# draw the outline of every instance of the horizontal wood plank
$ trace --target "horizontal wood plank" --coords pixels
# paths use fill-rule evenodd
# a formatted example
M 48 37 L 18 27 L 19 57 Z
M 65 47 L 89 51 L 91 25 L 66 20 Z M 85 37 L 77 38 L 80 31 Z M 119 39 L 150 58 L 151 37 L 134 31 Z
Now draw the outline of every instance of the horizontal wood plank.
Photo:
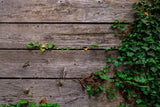
M 133 20 L 133 15 L 134 11 L 132 10 L 132 6 L 134 2 L 139 0 L 39 0 L 0 0 L 0 22 L 112 22 L 117 19 L 122 20 L 128 20 L 128 22 L 134 21 Z
M 118 46 L 118 44 L 122 41 L 118 38 L 120 37 L 116 37 L 113 32 L 114 32 L 111 28 L 112 24 L 103 24 L 105 25 L 97 24 L 90 25 L 68 24 L 64 24 L 60 25 L 58 24 L 52 25 L 46 24 L 42 25 L 30 24 L 29 25 L 27 24 L 17 25 L 19 24 L 11 25 L 2 25 L 4 24 L 0 25 L 0 48 L 3 49 L 16 49 L 14 48 L 19 49 L 17 48 L 25 49 L 27 48 L 26 45 L 27 44 L 31 42 L 35 43 L 35 42 L 39 41 L 41 44 L 46 43 L 54 42 L 56 46 L 61 47 L 70 47 L 73 49 L 83 49 L 83 47 L 93 48 L 91 46 L 92 44 L 96 44 L 99 45 L 99 49 L 109 48 L 111 47 Z
M 0 82 L 0 104 L 14 104 L 20 100 L 29 100 L 29 102 L 33 102 L 37 104 L 44 98 L 46 98 L 49 104 L 50 103 L 57 103 L 61 106 L 59 107 L 116 107 L 123 99 L 119 93 L 117 91 L 116 96 L 116 97 L 112 99 L 108 99 L 106 98 L 106 94 L 101 94 L 101 96 L 96 98 L 92 97 L 93 98 L 89 99 L 86 91 L 84 90 L 82 90 L 82 88 L 78 80 L 58 80 L 59 81 L 61 82 L 62 86 L 58 86 L 57 81 L 57 80 L 24 80 L 10 80 L 4 79 L 6 80 L 1 79 Z
M 80 78 L 88 76 L 93 72 L 95 72 L 100 71 L 100 70 L 106 63 L 106 58 L 105 54 L 106 54 L 104 50 L 97 50 L 99 51 L 94 50 L 90 50 L 86 51 L 82 50 L 58 50 L 46 51 L 46 52 L 42 54 L 39 50 L 0 50 L 0 77 L 30 77 L 55 78 Z M 30 66 L 23 67 L 28 60 Z M 114 75 L 110 71 L 108 75 Z

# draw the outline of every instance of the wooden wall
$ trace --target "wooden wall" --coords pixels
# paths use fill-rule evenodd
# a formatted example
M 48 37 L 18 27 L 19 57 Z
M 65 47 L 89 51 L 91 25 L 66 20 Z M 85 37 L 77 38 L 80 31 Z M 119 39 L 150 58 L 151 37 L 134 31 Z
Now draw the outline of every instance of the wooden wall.
M 107 99 L 105 94 L 101 94 L 101 96 L 97 98 L 93 98 L 89 99 L 86 91 L 82 89 L 82 87 L 78 79 L 89 76 L 93 72 L 99 71 L 106 63 L 106 54 L 103 49 L 116 46 L 120 43 L 120 39 L 114 36 L 114 31 L 110 28 L 113 24 L 114 20 L 118 19 L 121 20 L 127 20 L 127 22 L 131 22 L 134 20 L 132 6 L 136 0 L 0 0 L 0 104 L 13 104 L 18 101 L 24 99 L 37 103 L 43 98 L 47 98 L 49 103 L 59 103 L 61 107 L 114 107 L 124 100 L 118 92 L 115 99 Z M 39 50 L 27 50 L 26 45 L 31 42 L 47 43 L 54 42 L 57 47 L 71 47 L 71 50 L 56 50 L 48 51 L 42 54 Z M 90 44 L 96 44 L 100 46 L 98 49 L 92 48 Z M 30 66 L 23 68 L 23 65 L 28 61 L 30 62 Z M 64 84 L 61 86 L 57 86 L 57 80 Z M 115 73 L 111 71 L 107 74 L 111 77 Z M 88 47 L 89 51 L 84 51 L 82 47 Z M 116 55 L 117 53 L 113 51 L 112 55 Z M 30 93 L 26 93 L 27 90 Z

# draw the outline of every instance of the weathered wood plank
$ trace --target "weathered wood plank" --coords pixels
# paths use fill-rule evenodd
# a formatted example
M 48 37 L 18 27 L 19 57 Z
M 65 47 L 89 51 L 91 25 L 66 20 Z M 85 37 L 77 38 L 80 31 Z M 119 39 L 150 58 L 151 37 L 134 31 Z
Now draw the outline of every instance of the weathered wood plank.
M 106 63 L 105 51 L 103 50 L 97 50 L 99 51 L 94 50 L 90 50 L 86 51 L 82 50 L 58 50 L 46 51 L 46 52 L 42 54 L 39 50 L 0 50 L 0 77 L 41 77 L 48 78 L 46 77 L 57 78 L 79 78 L 88 76 L 90 73 L 99 71 Z M 30 66 L 23 68 L 23 66 L 27 61 L 29 61 Z M 113 73 L 111 72 L 110 71 L 109 75 Z
M 36 0 L 0 0 L 0 22 L 112 22 L 117 19 L 124 20 L 128 20 L 129 22 L 133 21 L 133 15 L 134 11 L 132 10 L 132 6 L 134 2 L 139 0 L 40 0 L 42 1 Z
M 82 90 L 82 88 L 78 80 L 61 80 L 59 81 L 63 84 L 61 87 L 57 85 L 56 80 L 27 80 L 29 79 L 25 80 L 5 80 L 1 79 L 0 82 L 0 104 L 16 104 L 14 103 L 20 100 L 24 100 L 25 99 L 31 101 L 29 102 L 39 103 L 41 99 L 46 98 L 48 101 L 48 103 L 59 103 L 60 105 L 60 107 L 116 107 L 123 99 L 117 91 L 116 96 L 116 97 L 112 99 L 107 99 L 105 94 L 101 94 L 101 96 L 96 98 L 93 98 L 89 99 L 86 91 Z M 25 92 L 28 91 L 28 93 Z
M 42 25 L 28 24 L 16 25 L 18 24 L 12 25 L 6 25 L 2 24 L 4 25 L 0 25 L 0 48 L 12 49 L 15 48 L 21 48 L 26 49 L 26 44 L 32 42 L 34 43 L 38 41 L 42 44 L 43 43 L 47 43 L 54 42 L 56 46 L 61 47 L 70 47 L 73 49 L 83 49 L 83 47 L 87 47 L 91 48 L 90 44 L 96 44 L 100 46 L 99 48 L 109 48 L 115 46 L 117 46 L 121 41 L 120 39 L 113 34 L 113 30 L 111 28 L 112 24 L 107 24 L 103 25 L 99 24 L 86 25 L 72 24 L 66 24 L 58 25 L 60 24 L 50 25 L 46 24 Z

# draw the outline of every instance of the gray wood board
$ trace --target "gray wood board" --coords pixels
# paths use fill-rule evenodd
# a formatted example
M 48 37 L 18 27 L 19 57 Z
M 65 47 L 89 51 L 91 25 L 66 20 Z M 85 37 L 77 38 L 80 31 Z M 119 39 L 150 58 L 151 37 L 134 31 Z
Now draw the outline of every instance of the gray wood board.
M 86 51 L 82 50 L 58 50 L 46 51 L 46 52 L 42 54 L 39 50 L 0 50 L 0 77 L 28 77 L 57 78 L 80 78 L 89 76 L 92 72 L 96 72 L 101 70 L 100 69 L 106 64 L 106 52 L 103 50 L 90 50 Z M 24 68 L 22 67 L 28 60 L 30 66 L 28 66 Z M 109 73 L 108 71 L 108 75 L 111 76 L 114 74 L 111 70 Z M 113 52 L 112 54 L 117 55 L 117 52 Z
M 91 25 L 85 24 L 50 24 L 39 24 L 21 24 L 23 25 L 15 24 L 11 25 L 7 24 L 3 24 L 1 25 L 0 26 L 0 48 L 13 49 L 17 48 L 16 49 L 20 48 L 27 49 L 26 44 L 28 44 L 31 42 L 35 43 L 35 42 L 39 41 L 41 44 L 46 43 L 54 42 L 56 46 L 61 47 L 70 47 L 73 49 L 83 49 L 83 47 L 93 48 L 90 46 L 93 44 L 99 45 L 99 49 L 109 48 L 111 47 L 118 46 L 118 45 L 121 41 L 119 38 L 114 35 L 114 31 L 111 28 L 112 24 L 89 24 Z
M 60 105 L 60 107 L 115 107 L 120 104 L 119 103 L 123 101 L 123 99 L 119 93 L 119 92 L 116 93 L 116 97 L 112 99 L 107 99 L 105 93 L 102 93 L 100 97 L 96 97 L 95 99 L 93 96 L 90 100 L 88 97 L 87 91 L 83 90 L 78 80 L 74 79 L 66 80 L 61 80 L 59 81 L 63 84 L 61 87 L 57 85 L 56 80 L 46 80 L 42 79 L 38 80 L 24 80 L 26 79 L 18 80 L 14 79 L 14 80 L 0 79 L 0 104 L 14 104 L 19 101 L 22 100 L 28 100 L 37 104 L 44 98 L 46 98 L 49 104 L 50 103 L 59 103 Z M 25 92 L 28 91 L 28 93 Z M 106 86 L 105 89 L 107 88 Z
M 40 0 L 42 1 L 36 0 L 0 0 L 0 22 L 114 22 L 114 20 L 118 19 L 122 21 L 123 20 L 128 20 L 128 22 L 132 22 L 133 20 L 133 15 L 134 11 L 132 10 L 132 6 L 134 2 L 139 0 Z

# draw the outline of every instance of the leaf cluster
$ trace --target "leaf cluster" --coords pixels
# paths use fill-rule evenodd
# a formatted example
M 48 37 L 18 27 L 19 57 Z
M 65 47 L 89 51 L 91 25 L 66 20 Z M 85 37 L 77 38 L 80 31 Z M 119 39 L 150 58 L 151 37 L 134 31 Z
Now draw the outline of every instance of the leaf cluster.
M 135 14 L 135 21 L 129 25 L 129 29 L 126 30 L 124 24 L 121 24 L 119 20 L 116 20 L 114 26 L 113 24 L 112 28 L 117 30 L 116 35 L 118 35 L 122 37 L 122 42 L 118 48 L 116 49 L 118 50 L 120 54 L 117 58 L 114 62 L 112 57 L 111 57 L 107 59 L 107 63 L 112 63 L 114 64 L 116 68 L 116 72 L 114 76 L 114 80 L 115 86 L 117 86 L 122 92 L 126 100 L 128 100 L 128 102 L 131 98 L 133 100 L 129 102 L 133 102 L 135 103 L 131 106 L 142 107 L 160 107 L 160 94 L 159 96 L 160 90 L 160 1 L 158 0 L 143 0 L 140 2 L 135 4 L 133 7 L 137 12 Z M 96 72 L 95 74 L 95 78 L 98 79 L 106 80 L 110 80 L 107 75 L 103 76 L 105 74 L 101 72 Z M 121 71 L 119 71 L 119 66 L 122 65 L 126 68 Z M 116 107 L 127 107 L 127 105 L 122 104 L 120 105 Z M 112 90 L 108 89 L 107 91 L 108 93 Z M 108 68 L 104 70 L 107 72 Z M 108 49 L 106 50 L 110 50 L 112 49 Z
M 35 103 L 27 101 L 28 100 L 22 100 L 18 102 L 14 105 L 13 104 L 7 105 L 5 105 L 1 104 L 0 107 L 37 107 L 35 104 Z M 47 103 L 48 104 L 41 103 L 40 105 L 39 103 L 39 107 L 60 107 L 59 104 L 55 103 L 57 104 Z

